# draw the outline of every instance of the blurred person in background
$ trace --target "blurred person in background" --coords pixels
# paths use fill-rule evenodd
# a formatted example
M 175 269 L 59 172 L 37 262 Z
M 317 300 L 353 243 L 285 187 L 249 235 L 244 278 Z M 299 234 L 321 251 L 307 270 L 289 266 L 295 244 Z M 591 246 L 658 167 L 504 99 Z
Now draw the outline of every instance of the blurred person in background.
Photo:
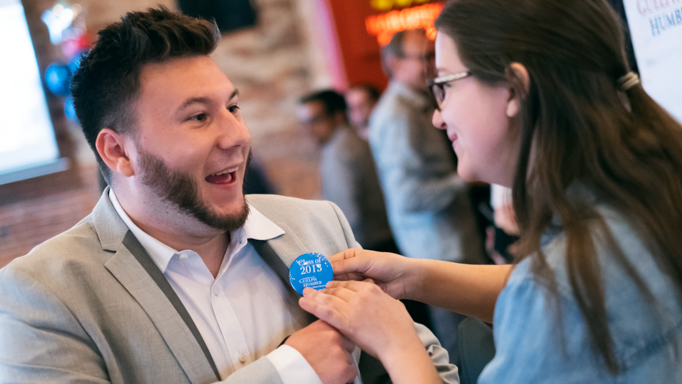
M 434 74 L 434 44 L 426 36 L 423 29 L 397 32 L 382 52 L 384 67 L 390 79 L 390 83 L 377 104 L 370 118 L 369 141 L 386 202 L 389 222 L 399 248 L 406 257 L 473 263 L 486 262 L 483 244 L 470 198 L 468 184 L 458 176 L 449 146 L 438 129 L 434 128 L 431 119 L 434 107 L 428 96 L 426 78 Z M 452 363 L 457 363 L 456 329 L 461 317 L 456 314 L 431 306 L 429 310 L 434 331 L 450 354 Z
M 514 242 L 518 240 L 519 231 L 513 206 L 512 199 L 512 190 L 510 188 L 494 184 L 490 186 L 490 202 L 493 212 L 493 226 L 489 228 L 489 233 L 491 245 L 489 248 L 490 255 L 496 264 L 505 264 L 513 261 L 513 253 L 510 248 Z
M 358 242 L 366 249 L 398 252 L 389 226 L 383 197 L 369 145 L 349 125 L 347 115 L 347 104 L 342 94 L 330 89 L 311 93 L 300 98 L 297 110 L 297 117 L 300 125 L 317 143 L 322 148 L 319 166 L 323 199 L 331 201 L 338 205 L 346 217 Z
M 382 92 L 374 85 L 367 83 L 361 83 L 351 87 L 346 91 L 345 96 L 348 108 L 348 117 L 351 123 L 355 128 L 359 136 L 365 140 L 369 139 L 369 118 Z
M 244 179 L 244 194 L 274 194 L 277 192 L 268 178 L 262 163 L 252 156 L 251 155 L 247 164 Z
M 0 270 L 0 382 L 179 383 L 347 383 L 358 379 L 358 353 L 355 345 L 323 321 L 313 319 L 297 305 L 298 294 L 287 284 L 289 267 L 299 255 L 313 251 L 328 255 L 358 245 L 342 212 L 334 204 L 269 195 L 243 195 L 244 176 L 252 139 L 240 112 L 238 90 L 210 58 L 221 35 L 215 23 L 170 12 L 164 6 L 144 12 L 131 12 L 99 33 L 99 39 L 74 76 L 72 86 L 75 108 L 84 133 L 111 188 L 107 188 L 92 213 L 71 229 L 42 244 Z M 426 328 L 416 325 L 446 382 L 457 382 L 457 368 L 447 364 L 447 354 Z M 364 382 L 375 382 L 366 376 L 366 357 L 359 360 Z
M 394 298 L 412 298 L 477 317 L 493 324 L 495 355 L 478 378 L 479 383 L 682 383 L 682 153 L 682 125 L 649 96 L 627 62 L 622 24 L 604 0 L 457 0 L 448 3 L 436 21 L 436 63 L 439 77 L 432 81 L 434 101 L 439 107 L 432 117 L 435 125 L 447 131 L 459 158 L 458 173 L 468 180 L 481 180 L 511 188 L 520 236 L 516 266 L 477 266 L 407 258 L 353 249 L 332 258 L 337 277 L 356 280 L 371 279 L 379 285 L 359 281 L 333 282 L 325 293 L 306 291 L 300 305 L 332 324 L 383 361 L 393 378 L 405 382 L 440 383 L 424 354 L 417 346 L 408 316 Z

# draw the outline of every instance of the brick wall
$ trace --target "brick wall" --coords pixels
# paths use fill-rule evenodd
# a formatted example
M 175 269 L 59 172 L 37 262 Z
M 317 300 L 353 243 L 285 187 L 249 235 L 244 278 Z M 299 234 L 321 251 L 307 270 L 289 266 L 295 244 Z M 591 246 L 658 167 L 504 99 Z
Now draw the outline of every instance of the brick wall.
M 27 253 L 31 248 L 71 227 L 90 212 L 99 198 L 99 191 L 97 181 L 96 168 L 89 166 L 74 168 L 68 171 L 38 178 L 15 183 L 0 188 L 0 266 L 6 265 L 12 258 Z
M 311 199 L 318 195 L 319 188 L 317 169 L 318 152 L 315 145 L 300 133 L 296 125 L 294 110 L 297 98 L 317 86 L 330 84 L 330 76 L 311 36 L 310 26 L 314 24 L 311 4 L 323 0 L 256 0 L 259 19 L 258 26 L 224 35 L 213 57 L 217 64 L 240 90 L 242 112 L 252 133 L 254 154 L 264 166 L 267 176 L 280 194 Z M 62 153 L 72 159 L 74 168 L 62 173 L 0 186 L 0 268 L 16 257 L 27 253 L 31 248 L 71 227 L 90 212 L 99 197 L 96 165 L 78 127 L 67 122 L 63 115 L 63 100 L 47 95 Z M 89 31 L 96 31 L 120 18 L 126 11 L 146 9 L 160 3 L 174 10 L 175 2 L 171 0 L 72 0 L 87 8 L 87 26 Z M 40 67 L 42 71 L 52 62 L 61 59 L 59 50 L 49 43 L 46 26 L 40 21 L 40 16 L 55 0 L 23 0 Z

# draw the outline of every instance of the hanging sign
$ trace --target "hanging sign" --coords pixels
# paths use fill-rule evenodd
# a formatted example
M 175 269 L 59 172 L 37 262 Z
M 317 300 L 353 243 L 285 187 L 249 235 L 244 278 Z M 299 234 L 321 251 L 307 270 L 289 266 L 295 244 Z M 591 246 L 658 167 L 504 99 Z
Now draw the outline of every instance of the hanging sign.
M 679 121 L 682 121 L 682 0 L 623 0 L 635 54 L 640 74 L 642 85 L 649 95 L 661 105 Z

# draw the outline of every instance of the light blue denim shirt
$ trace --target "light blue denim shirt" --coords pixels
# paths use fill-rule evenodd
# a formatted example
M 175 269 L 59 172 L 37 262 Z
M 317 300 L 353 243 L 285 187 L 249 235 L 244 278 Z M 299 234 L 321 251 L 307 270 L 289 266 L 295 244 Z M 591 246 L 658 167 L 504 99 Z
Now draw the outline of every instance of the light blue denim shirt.
M 601 357 L 592 348 L 587 326 L 579 310 L 569 285 L 565 263 L 566 235 L 559 229 L 545 238 L 543 250 L 550 266 L 556 274 L 559 296 L 559 311 L 547 300 L 549 293 L 547 287 L 533 279 L 530 257 L 518 264 L 497 301 L 494 316 L 494 338 L 497 351 L 495 357 L 486 367 L 479 378 L 480 383 L 682 383 L 682 313 L 673 280 L 658 267 L 638 235 L 622 216 L 604 204 L 595 202 L 598 211 L 602 215 L 628 260 L 640 275 L 659 303 L 658 309 L 642 294 L 602 241 L 596 242 L 605 296 L 605 304 L 616 357 L 624 372 L 616 376 L 609 374 Z M 660 312 L 665 313 L 664 320 L 656 314 Z M 675 342 L 680 353 L 675 353 Z

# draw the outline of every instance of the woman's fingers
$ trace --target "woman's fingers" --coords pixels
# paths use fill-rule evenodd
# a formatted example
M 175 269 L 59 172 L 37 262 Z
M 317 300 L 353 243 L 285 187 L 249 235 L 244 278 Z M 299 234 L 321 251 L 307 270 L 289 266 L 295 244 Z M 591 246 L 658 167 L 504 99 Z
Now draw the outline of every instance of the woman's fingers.
M 348 309 L 348 302 L 334 295 L 328 294 L 321 291 L 317 291 L 311 288 L 307 288 L 303 290 L 304 295 L 299 300 L 299 304 L 303 309 L 328 323 L 338 329 L 344 329 L 346 325 L 344 320 L 345 318 L 344 314 Z
M 407 312 L 402 304 L 385 293 L 376 285 L 371 282 L 349 281 L 333 281 L 328 284 L 326 289 L 319 291 L 307 288 L 304 291 L 304 297 L 300 299 L 300 304 L 303 309 L 312 313 L 332 326 L 348 337 L 364 350 L 376 357 L 385 351 L 390 350 L 392 345 L 401 343 L 401 336 L 414 334 L 414 326 Z
M 355 259 L 357 249 L 349 249 L 330 257 L 329 260 L 332 265 L 335 280 L 361 280 L 364 278 L 361 272 L 357 270 L 362 266 L 358 264 L 359 259 Z
M 336 254 L 330 257 L 329 258 L 330 262 L 335 262 L 340 261 L 346 259 L 352 259 L 367 251 L 360 248 L 350 248 Z
M 356 292 L 344 287 L 331 287 L 323 290 L 322 293 L 329 295 L 339 298 L 347 303 L 351 303 L 352 300 Z
M 373 262 L 374 258 L 380 255 L 382 253 L 355 248 L 352 248 L 336 254 L 330 257 L 329 260 L 331 263 L 334 270 L 334 274 L 337 278 L 341 276 L 348 277 L 343 280 L 360 280 L 364 279 L 363 275 L 369 268 Z
M 332 289 L 339 289 L 343 288 L 355 292 L 359 292 L 367 288 L 369 284 L 374 284 L 374 281 L 371 279 L 366 279 L 362 281 L 332 281 L 328 282 L 324 291 L 328 293 Z
M 309 288 L 304 289 L 303 296 L 299 301 L 302 308 L 335 327 L 341 329 L 345 329 L 354 322 L 359 320 L 355 318 L 360 307 L 358 307 L 360 301 L 371 302 L 368 300 L 372 295 L 381 294 L 381 289 L 369 282 L 347 281 L 333 281 L 328 283 L 326 289 L 319 291 Z

